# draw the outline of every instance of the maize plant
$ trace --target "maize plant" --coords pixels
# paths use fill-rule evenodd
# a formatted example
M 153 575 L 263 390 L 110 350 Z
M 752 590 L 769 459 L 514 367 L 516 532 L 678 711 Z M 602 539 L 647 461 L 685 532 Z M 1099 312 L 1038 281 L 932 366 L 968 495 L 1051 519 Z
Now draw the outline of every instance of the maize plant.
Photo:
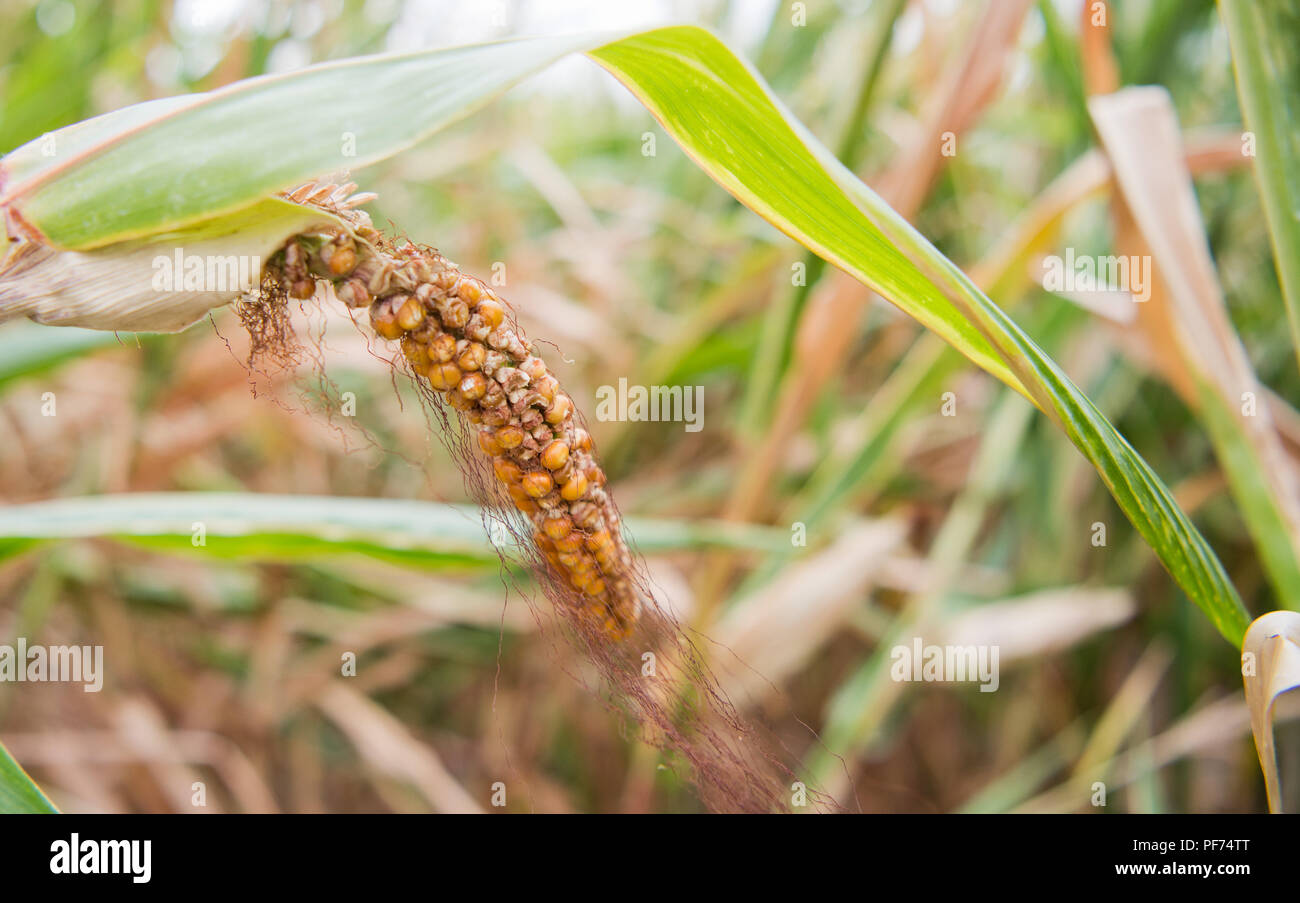
M 1281 807 L 1272 740 L 1272 703 L 1300 679 L 1294 672 L 1294 612 L 1277 611 L 1255 622 L 1216 553 L 1151 466 L 1037 341 L 988 294 L 1021 281 L 1026 262 L 1064 221 L 1064 206 L 1012 229 L 1010 251 L 976 273 L 961 270 L 912 224 L 916 208 L 904 189 L 873 191 L 853 170 L 853 138 L 832 151 L 780 101 L 755 69 L 706 28 L 674 26 L 630 33 L 538 38 L 343 59 L 130 106 L 49 132 L 0 158 L 0 208 L 7 239 L 0 267 L 0 318 L 113 332 L 173 333 L 232 303 L 260 352 L 284 350 L 292 306 L 317 305 L 358 313 L 434 413 L 478 507 L 516 534 L 518 556 L 643 739 L 681 756 L 702 799 L 712 808 L 766 811 L 788 808 L 790 781 L 808 782 L 818 803 L 837 809 L 830 760 L 803 762 L 737 712 L 709 654 L 652 588 L 634 524 L 625 522 L 579 395 L 561 385 L 552 356 L 528 336 L 500 287 L 466 273 L 433 247 L 439 236 L 399 237 L 400 225 L 379 230 L 365 210 L 379 196 L 359 190 L 373 165 L 437 143 L 437 135 L 559 59 L 582 53 L 628 89 L 697 167 L 754 214 L 797 243 L 818 272 L 825 263 L 929 330 L 886 388 L 939 377 L 945 344 L 1003 386 L 1005 436 L 1023 435 L 1023 412 L 1038 411 L 1069 440 L 1171 579 L 1221 637 L 1261 663 L 1245 680 L 1270 806 Z M 1050 200 L 1110 193 L 1116 240 L 1154 255 L 1171 317 L 1153 326 L 1156 304 L 1128 316 L 1136 331 L 1166 329 L 1155 365 L 1205 425 L 1280 610 L 1300 607 L 1300 519 L 1281 440 L 1268 414 L 1246 422 L 1233 411 L 1239 395 L 1265 393 L 1228 319 L 1191 188 L 1193 170 L 1221 164 L 1214 147 L 1186 146 L 1165 89 L 1108 84 L 1107 48 L 1084 42 L 1077 110 L 1080 134 L 1101 146 L 1065 173 Z M 1297 163 L 1294 123 L 1268 121 L 1284 103 L 1265 71 L 1280 52 L 1266 12 L 1229 0 L 1223 4 L 1248 126 L 1261 130 L 1259 173 L 1286 303 L 1295 323 L 1295 235 L 1286 222 L 1287 171 Z M 804 401 L 783 408 L 775 386 L 790 377 L 803 295 L 795 291 L 789 309 L 772 311 L 754 360 L 776 366 L 746 382 L 753 427 L 774 423 L 768 440 L 741 435 L 743 477 L 722 520 L 748 510 L 750 488 L 768 489 L 786 448 L 780 422 L 808 414 Z M 832 752 L 860 753 L 883 717 L 879 655 L 830 700 L 826 737 Z M 159 291 L 157 259 L 190 256 L 264 261 L 256 285 L 185 284 Z M 983 71 L 978 46 L 1015 37 L 1029 6 L 1019 1 L 987 9 L 963 66 L 970 85 L 997 88 L 1002 70 Z M 859 463 L 831 476 L 817 514 L 850 494 L 852 478 L 878 461 L 868 447 Z M 900 4 L 887 4 L 860 105 L 865 112 Z M 895 639 L 933 615 L 922 593 L 883 636 Z M 891 424 L 901 414 L 885 390 L 864 412 L 868 428 Z M 981 105 L 954 79 L 946 113 L 956 121 Z M 732 561 L 701 565 L 706 590 L 730 584 Z M 971 477 L 1005 482 L 1007 464 L 990 451 Z M 939 535 L 955 549 L 968 547 L 959 525 Z M 846 368 L 847 347 L 813 351 Z M 783 544 L 768 563 L 777 572 L 795 554 Z M 41 538 L 22 529 L 3 534 L 14 546 Z

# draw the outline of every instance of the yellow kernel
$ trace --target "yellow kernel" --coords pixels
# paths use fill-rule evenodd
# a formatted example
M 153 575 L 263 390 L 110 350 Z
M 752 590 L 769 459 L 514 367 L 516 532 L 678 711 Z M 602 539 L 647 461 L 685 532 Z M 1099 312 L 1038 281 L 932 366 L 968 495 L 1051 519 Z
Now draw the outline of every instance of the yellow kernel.
M 479 302 L 475 310 L 491 330 L 499 327 L 504 320 L 504 307 L 498 302 L 490 299 L 486 299 Z
M 370 311 L 371 326 L 377 334 L 386 339 L 394 340 L 402 336 L 403 331 L 396 321 L 396 317 L 391 305 L 385 301 L 380 301 L 371 306 Z
M 493 463 L 494 472 L 499 480 L 504 483 L 512 485 L 518 483 L 522 476 L 522 472 L 518 465 L 509 459 L 502 457 L 497 457 Z
M 545 413 L 545 421 L 553 425 L 560 424 L 568 417 L 572 410 L 572 403 L 567 395 L 563 393 L 557 393 L 551 404 L 547 409 Z
M 455 356 L 456 342 L 455 338 L 447 333 L 439 333 L 430 342 L 428 346 L 429 359 L 442 363 L 451 362 Z
M 544 467 L 552 471 L 559 470 L 569 461 L 569 446 L 562 440 L 555 440 L 546 445 L 542 451 L 540 460 Z
M 427 353 L 427 347 L 419 343 L 409 334 L 401 338 L 401 348 L 406 359 L 418 368 L 426 368 L 430 362 Z
M 509 492 L 518 510 L 530 515 L 536 514 L 539 510 L 535 501 L 530 497 L 518 486 L 511 486 Z
M 525 434 L 522 428 L 512 424 L 499 428 L 496 434 L 496 439 L 503 449 L 511 449 L 519 447 L 524 442 Z
M 572 475 L 570 479 L 561 489 L 561 497 L 568 501 L 576 501 L 582 498 L 586 493 L 588 486 L 587 480 L 584 474 L 577 472 Z
M 459 281 L 456 287 L 456 294 L 466 302 L 471 305 L 476 304 L 479 300 L 483 298 L 484 290 L 482 284 L 476 279 L 472 277 L 464 276 Z
M 573 530 L 572 520 L 567 515 L 558 515 L 547 518 L 543 525 L 543 532 L 549 539 L 560 540 L 568 536 Z
M 464 395 L 458 385 L 447 392 L 447 401 L 449 405 L 457 411 L 466 412 L 475 409 L 475 401 L 468 398 Z
M 576 573 L 587 573 L 590 569 L 590 559 L 585 556 L 580 552 L 562 552 L 558 553 L 557 558 L 565 570 Z
M 334 250 L 328 262 L 328 270 L 336 277 L 341 277 L 351 272 L 356 267 L 357 259 L 355 251 L 349 247 L 342 247 Z
M 468 400 L 473 402 L 483 397 L 487 389 L 487 380 L 480 372 L 470 372 L 463 377 L 458 386 L 460 393 Z
M 486 454 L 493 457 L 500 455 L 503 450 L 500 445 L 496 440 L 494 431 L 488 429 L 478 430 L 478 443 L 482 451 Z
M 408 297 L 398 310 L 396 316 L 396 322 L 403 330 L 410 331 L 418 327 L 424 319 L 424 308 L 415 297 Z
M 576 531 L 572 531 L 568 534 L 555 540 L 555 546 L 558 551 L 563 552 L 576 552 L 580 550 L 583 543 L 583 534 Z
M 433 363 L 428 370 L 428 377 L 432 387 L 440 391 L 446 391 L 454 387 L 460 380 L 462 375 L 460 370 L 453 364 L 447 363 Z
M 486 357 L 486 349 L 482 344 L 472 341 L 458 357 L 456 362 L 463 371 L 476 371 L 481 369 Z
M 521 486 L 528 495 L 534 498 L 540 498 L 548 494 L 554 488 L 554 482 L 550 474 L 543 471 L 535 471 L 526 474 L 521 482 Z

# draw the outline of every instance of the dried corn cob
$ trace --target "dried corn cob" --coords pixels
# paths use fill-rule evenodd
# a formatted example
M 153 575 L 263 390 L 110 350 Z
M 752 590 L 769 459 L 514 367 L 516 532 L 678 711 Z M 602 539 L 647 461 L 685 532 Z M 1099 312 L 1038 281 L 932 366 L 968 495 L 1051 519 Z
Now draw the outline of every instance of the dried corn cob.
M 606 477 L 594 458 L 590 434 L 574 421 L 575 406 L 517 326 L 507 319 L 505 303 L 483 282 L 465 274 L 435 251 L 408 242 L 390 245 L 355 206 L 374 196 L 352 195 L 356 185 L 309 184 L 287 194 L 292 200 L 321 207 L 345 219 L 350 226 L 294 236 L 270 262 L 268 272 L 290 297 L 307 299 L 325 282 L 350 309 L 369 308 L 371 326 L 381 338 L 398 342 L 407 361 L 451 407 L 476 427 L 480 451 L 491 458 L 492 470 L 514 504 L 533 524 L 533 540 L 546 563 L 574 592 L 564 594 L 611 637 L 625 638 L 639 614 L 640 600 L 632 556 L 622 536 L 619 514 L 605 487 Z

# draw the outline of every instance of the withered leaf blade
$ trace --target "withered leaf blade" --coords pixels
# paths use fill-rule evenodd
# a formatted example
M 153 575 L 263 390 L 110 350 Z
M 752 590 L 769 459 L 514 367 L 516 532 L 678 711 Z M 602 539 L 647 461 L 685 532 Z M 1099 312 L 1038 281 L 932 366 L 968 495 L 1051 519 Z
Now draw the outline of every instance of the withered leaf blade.
M 1300 687 L 1300 611 L 1274 611 L 1255 620 L 1247 630 L 1243 644 L 1243 680 L 1257 752 L 1264 775 L 1270 811 L 1276 813 L 1282 812 L 1282 799 L 1274 736 L 1274 720 L 1276 704 L 1281 696 Z

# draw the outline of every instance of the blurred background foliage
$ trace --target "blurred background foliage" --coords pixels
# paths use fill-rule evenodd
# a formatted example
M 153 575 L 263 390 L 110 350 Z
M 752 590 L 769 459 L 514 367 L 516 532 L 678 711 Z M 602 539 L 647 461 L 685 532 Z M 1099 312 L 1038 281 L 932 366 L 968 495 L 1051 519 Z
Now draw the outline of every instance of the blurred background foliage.
M 1108 785 L 1107 811 L 1259 811 L 1265 806 L 1236 661 L 1123 518 L 1087 463 L 1045 418 L 857 284 L 823 267 L 711 183 L 617 84 L 585 59 L 570 59 L 429 143 L 353 177 L 379 194 L 371 215 L 487 278 L 503 263 L 508 297 L 587 415 L 619 500 L 665 594 L 688 620 L 772 682 L 720 665 L 724 687 L 804 760 L 807 777 L 862 811 L 1090 811 L 1093 782 Z M 0 544 L 0 639 L 105 644 L 108 675 L 101 695 L 60 684 L 0 687 L 0 737 L 63 810 L 192 811 L 191 783 L 207 782 L 209 811 L 407 811 L 488 809 L 492 782 L 506 781 L 512 811 L 691 811 L 699 806 L 672 764 L 631 739 L 608 703 L 583 688 L 578 653 L 543 634 L 502 575 L 473 512 L 448 507 L 446 529 L 385 525 L 427 553 L 379 555 L 375 543 L 264 532 L 199 548 L 145 537 Z M 11 1 L 0 8 L 0 151 L 119 106 L 345 56 L 505 37 L 686 20 L 710 24 L 751 61 L 804 123 L 964 268 L 1053 355 L 1171 487 L 1216 550 L 1253 613 L 1279 608 L 1221 475 L 1203 425 L 1113 323 L 1042 290 L 1025 267 L 997 266 L 997 253 L 1057 176 L 1096 144 L 1085 104 L 1089 67 L 1083 3 L 875 2 L 665 2 L 631 5 L 523 0 L 475 4 L 415 0 Z M 337 310 L 300 318 L 312 355 L 296 373 L 247 373 L 247 341 L 228 310 L 176 337 L 112 336 L 15 324 L 0 327 L 0 495 L 6 503 L 136 492 L 211 492 L 466 502 L 460 476 L 409 392 Z M 1133 0 L 1107 9 L 1118 82 L 1166 86 L 1184 128 L 1241 129 L 1226 34 L 1209 0 Z M 1262 382 L 1290 401 L 1300 389 L 1264 220 L 1250 171 L 1238 163 L 1197 173 L 1197 197 L 1232 319 Z M 998 642 L 1003 650 L 1000 689 L 874 681 L 887 638 L 913 625 L 931 642 Z M 595 421 L 595 390 L 618 382 L 704 386 L 704 427 Z M 1044 253 L 1113 253 L 1106 195 L 1071 204 Z M 343 392 L 356 393 L 355 418 L 321 409 Z M 12 508 L 1 534 L 12 536 L 35 509 Z M 957 153 L 941 157 L 935 123 L 955 133 Z M 336 678 L 345 651 L 358 654 L 358 677 Z M 129 509 L 102 532 L 131 534 Z M 987 78 L 952 79 L 964 59 Z M 399 117 L 408 97 L 374 97 Z M 789 542 L 795 523 L 807 526 L 807 546 Z M 50 391 L 58 416 L 41 416 Z

